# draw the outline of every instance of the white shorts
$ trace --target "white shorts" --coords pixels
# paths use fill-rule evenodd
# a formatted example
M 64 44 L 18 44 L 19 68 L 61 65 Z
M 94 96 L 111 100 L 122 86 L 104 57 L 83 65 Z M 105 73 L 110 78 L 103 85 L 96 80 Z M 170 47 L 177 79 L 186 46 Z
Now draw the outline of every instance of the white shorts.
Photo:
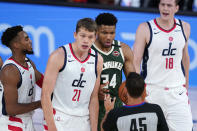
M 54 115 L 54 119 L 56 127 L 58 131 L 88 131 L 92 130 L 90 128 L 90 123 L 89 116 L 74 116 L 68 115 L 64 113 L 56 111 L 55 111 Z M 47 124 L 46 126 L 46 121 L 44 121 L 44 131 L 47 131 L 48 129 Z
M 0 130 L 5 131 L 35 131 L 33 124 L 32 118 L 30 117 L 13 117 L 2 115 L 0 118 Z
M 147 84 L 146 86 L 146 90 L 147 94 L 146 101 L 150 103 L 154 103 L 160 105 L 164 113 L 169 129 L 169 131 L 192 131 L 193 124 L 192 119 L 191 107 L 190 106 L 188 97 L 187 90 L 184 86 L 181 86 L 173 88 L 168 88 L 155 86 Z

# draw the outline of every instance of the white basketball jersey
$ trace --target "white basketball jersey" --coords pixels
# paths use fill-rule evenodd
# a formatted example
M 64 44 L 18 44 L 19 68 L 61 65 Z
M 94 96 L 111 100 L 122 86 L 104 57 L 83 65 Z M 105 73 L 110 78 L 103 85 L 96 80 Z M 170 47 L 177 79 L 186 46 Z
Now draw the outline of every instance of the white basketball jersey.
M 35 88 L 35 74 L 34 69 L 29 60 L 26 58 L 28 66 L 27 68 L 26 68 L 19 64 L 11 58 L 10 58 L 4 62 L 2 69 L 7 65 L 15 65 L 18 70 L 20 73 L 20 81 L 17 86 L 18 92 L 18 103 L 30 103 L 34 101 L 35 93 L 34 86 Z M 2 107 L 2 111 L 1 109 L 3 115 L 7 115 L 5 104 L 4 95 L 1 100 Z M 31 116 L 33 113 L 33 111 L 20 115 L 16 115 L 20 117 L 23 116 Z
M 88 57 L 83 61 L 81 61 L 74 55 L 71 44 L 67 44 L 67 45 L 61 47 L 64 49 L 65 53 L 65 60 L 63 68 L 60 71 L 57 78 L 56 83 L 53 94 L 52 103 L 54 109 L 69 115 L 82 116 L 90 115 L 89 114 L 89 104 L 91 95 L 94 88 L 97 75 L 97 53 L 93 51 L 95 50 L 90 49 Z
M 182 61 L 183 49 L 185 45 L 186 41 L 186 38 L 183 29 L 181 21 L 176 19 L 174 21 L 175 23 L 173 28 L 169 30 L 168 31 L 163 29 L 157 24 L 156 19 L 155 19 L 148 22 L 147 22 L 149 26 L 150 30 L 150 40 L 146 47 L 145 48 L 143 59 L 142 68 L 142 72 L 140 73 L 144 76 L 146 84 L 152 84 L 157 85 L 163 87 L 174 87 L 176 86 L 185 84 L 184 67 L 183 69 Z

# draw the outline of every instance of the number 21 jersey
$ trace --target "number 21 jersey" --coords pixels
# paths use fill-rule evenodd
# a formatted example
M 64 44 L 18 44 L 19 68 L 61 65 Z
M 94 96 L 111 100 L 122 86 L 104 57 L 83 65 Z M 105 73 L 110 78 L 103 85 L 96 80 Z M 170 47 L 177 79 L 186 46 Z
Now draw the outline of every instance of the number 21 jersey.
M 72 46 L 71 44 L 67 44 L 67 45 L 61 47 L 64 49 L 65 53 L 65 59 L 63 68 L 60 71 L 57 78 L 56 83 L 53 94 L 52 103 L 54 109 L 58 111 L 62 112 L 68 115 L 83 116 L 89 115 L 89 106 L 90 98 L 94 88 L 97 76 L 97 53 L 94 51 L 90 49 L 87 57 L 84 61 L 80 61 L 75 55 L 73 52 Z

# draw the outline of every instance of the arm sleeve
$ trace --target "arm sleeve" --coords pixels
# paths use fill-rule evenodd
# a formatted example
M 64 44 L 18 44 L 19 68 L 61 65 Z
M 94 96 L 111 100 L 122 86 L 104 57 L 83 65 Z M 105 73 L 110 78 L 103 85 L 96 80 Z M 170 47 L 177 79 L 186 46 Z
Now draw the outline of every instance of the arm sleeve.
M 36 83 L 41 89 L 42 87 L 44 76 L 42 73 L 41 76 L 40 80 L 36 81 Z
M 103 124 L 103 127 L 104 131 L 116 131 L 117 127 L 116 125 L 116 121 L 117 121 L 115 117 L 115 114 L 112 109 L 108 114 L 106 119 Z

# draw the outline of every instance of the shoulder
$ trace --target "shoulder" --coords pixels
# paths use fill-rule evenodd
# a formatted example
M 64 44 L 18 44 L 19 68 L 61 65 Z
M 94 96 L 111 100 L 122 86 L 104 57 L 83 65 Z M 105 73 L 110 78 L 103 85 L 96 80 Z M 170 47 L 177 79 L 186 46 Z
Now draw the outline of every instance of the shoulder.
M 185 22 L 186 21 L 181 21 L 182 23 L 183 28 L 184 32 L 186 35 L 187 39 L 189 39 L 190 33 L 191 28 L 189 23 Z
M 129 45 L 125 44 L 126 43 L 121 42 L 121 46 L 120 44 L 124 57 L 128 58 L 127 57 L 127 56 L 130 57 L 134 56 L 133 55 L 133 53 Z
M 150 28 L 147 22 L 143 22 L 145 23 L 141 23 L 138 27 L 136 33 L 136 39 L 141 40 L 139 39 L 149 38 L 150 34 Z
M 108 113 L 108 117 L 111 117 L 116 118 L 118 116 L 121 109 L 119 108 L 115 108 L 113 109 Z
M 150 103 L 146 103 L 146 106 L 150 108 L 151 109 L 152 109 L 157 112 L 160 111 L 158 112 L 162 111 L 161 107 L 159 105 Z
M 109 113 L 116 118 L 118 118 L 118 117 L 123 115 L 126 111 L 124 107 L 122 106 L 123 107 L 118 107 L 111 110 Z
M 130 46 L 122 42 L 120 42 L 121 44 L 120 45 L 122 49 L 130 49 Z
M 50 54 L 48 61 L 47 66 L 52 68 L 55 69 L 59 70 L 63 67 L 66 57 L 65 59 L 66 55 L 65 57 L 65 52 L 63 48 L 59 48 L 57 49 Z
M 6 65 L 2 68 L 2 69 L 0 73 L 1 79 L 10 79 L 11 81 L 12 78 L 17 79 L 15 78 L 19 78 L 20 74 L 19 70 L 16 65 L 12 64 L 8 64 Z
M 182 22 L 183 28 L 189 28 L 190 30 L 190 24 L 187 22 L 181 20 Z
M 49 59 L 56 61 L 61 60 L 59 59 L 64 58 L 65 54 L 65 52 L 63 48 L 63 47 L 61 47 L 57 49 L 51 53 Z
M 190 28 L 191 28 L 189 23 L 188 23 L 184 21 L 182 21 L 183 28 L 186 33 L 189 32 L 190 32 Z
M 124 43 L 122 41 L 120 45 L 125 56 L 126 54 L 127 53 L 132 52 L 132 51 L 129 45 L 128 45 Z
M 148 22 L 144 22 L 140 24 L 139 23 L 138 30 L 149 29 L 149 27 L 147 23 Z

